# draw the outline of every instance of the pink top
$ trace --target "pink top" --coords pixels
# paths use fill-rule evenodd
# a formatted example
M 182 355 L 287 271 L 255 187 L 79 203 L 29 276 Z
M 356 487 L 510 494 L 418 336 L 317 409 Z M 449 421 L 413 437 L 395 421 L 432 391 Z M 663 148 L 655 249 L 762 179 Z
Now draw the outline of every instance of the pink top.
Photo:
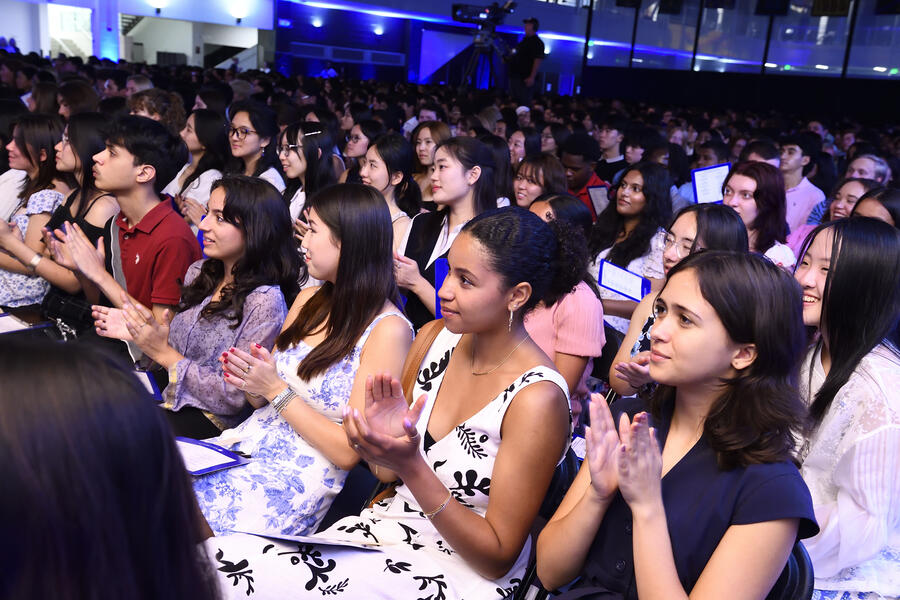
M 787 237 L 787 244 L 791 249 L 796 257 L 798 262 L 802 259 L 801 252 L 803 243 L 810 232 L 818 226 L 814 225 L 803 225 L 792 231 Z
M 588 285 L 582 280 L 572 292 L 550 307 L 539 306 L 527 315 L 524 322 L 526 330 L 538 346 L 553 360 L 557 352 L 577 356 L 597 357 L 601 354 L 605 341 L 602 304 Z M 592 370 L 592 361 L 588 360 L 587 366 L 576 390 L 576 395 L 587 394 L 586 380 Z

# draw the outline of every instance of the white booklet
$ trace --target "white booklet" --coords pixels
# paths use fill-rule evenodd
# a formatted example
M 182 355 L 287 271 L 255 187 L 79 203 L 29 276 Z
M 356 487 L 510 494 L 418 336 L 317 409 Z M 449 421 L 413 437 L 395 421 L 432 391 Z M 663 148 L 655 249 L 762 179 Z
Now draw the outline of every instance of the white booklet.
M 651 290 L 651 284 L 650 280 L 607 261 L 603 259 L 600 264 L 600 268 L 598 280 L 599 285 L 638 302 Z
M 197 476 L 245 464 L 249 461 L 241 456 L 212 443 L 185 437 L 176 437 L 176 443 L 186 467 L 192 475 Z
M 723 186 L 731 167 L 731 163 L 723 163 L 723 164 L 692 170 L 691 174 L 696 203 L 715 203 L 723 201 Z
M 8 313 L 0 313 L 0 333 L 10 333 L 27 329 L 31 326 L 24 321 Z

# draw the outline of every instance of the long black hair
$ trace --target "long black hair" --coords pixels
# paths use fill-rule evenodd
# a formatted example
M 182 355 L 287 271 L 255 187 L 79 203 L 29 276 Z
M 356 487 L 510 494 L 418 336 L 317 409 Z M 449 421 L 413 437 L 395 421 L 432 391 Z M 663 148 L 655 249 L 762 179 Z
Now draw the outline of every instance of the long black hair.
M 700 246 L 702 241 L 702 249 L 709 250 L 722 250 L 738 252 L 749 252 L 749 246 L 747 229 L 739 215 L 730 207 L 722 204 L 712 203 L 690 204 L 678 212 L 673 219 L 668 229 L 670 231 L 675 222 L 684 215 L 695 214 L 697 233 L 691 246 L 690 253 L 694 253 Z
M 325 326 L 326 336 L 298 365 L 297 376 L 304 380 L 323 372 L 350 353 L 367 327 L 388 301 L 400 307 L 401 301 L 393 270 L 393 231 L 389 211 L 382 195 L 372 187 L 359 184 L 345 183 L 328 187 L 308 199 L 306 206 L 315 211 L 336 241 L 340 242 L 340 253 L 335 283 L 326 281 L 304 305 L 296 319 L 276 339 L 276 348 L 283 350 Z
M 900 288 L 900 231 L 879 220 L 865 217 L 853 217 L 823 224 L 814 229 L 805 240 L 801 255 L 802 263 L 810 245 L 817 236 L 831 232 L 833 236 L 830 264 L 821 301 L 821 315 L 819 328 L 831 358 L 831 366 L 809 409 L 810 427 L 814 428 L 822 421 L 838 391 L 844 386 L 863 358 L 876 346 L 887 341 L 900 356 Z
M 78 209 L 73 217 L 76 221 L 82 219 L 86 214 L 89 208 L 89 200 L 100 192 L 96 186 L 93 171 L 93 156 L 104 150 L 110 124 L 108 119 L 100 113 L 79 113 L 69 118 L 68 125 L 68 138 L 70 147 L 80 163 L 80 167 L 75 167 L 79 170 L 80 187 L 78 191 L 79 203 Z
M 203 156 L 199 160 L 195 169 L 185 181 L 180 191 L 183 194 L 193 182 L 205 172 L 214 169 L 222 171 L 230 157 L 230 152 L 228 144 L 228 124 L 222 115 L 210 109 L 195 109 L 189 116 L 194 116 L 194 130 L 197 137 L 204 150 Z
M 29 174 L 18 196 L 24 203 L 34 193 L 41 190 L 54 188 L 53 180 L 57 178 L 64 181 L 71 187 L 75 187 L 76 183 L 73 175 L 59 172 L 56 168 L 55 160 L 56 156 L 55 146 L 62 139 L 63 123 L 56 115 L 38 114 L 23 114 L 16 119 L 13 131 L 13 140 L 17 148 L 37 169 L 37 174 L 33 180 Z M 41 151 L 45 152 L 45 159 L 41 160 Z
M 0 516 L 0 559 L 8 570 L 0 580 L 0 597 L 11 599 L 44 598 L 127 598 L 133 600 L 176 598 L 211 600 L 218 597 L 217 582 L 201 545 L 199 513 L 191 483 L 167 421 L 132 371 L 93 346 L 5 340 L 0 347 L 0 452 L 4 458 L 0 466 L 0 476 L 10 492 L 4 494 Z
M 606 260 L 614 264 L 624 268 L 633 260 L 647 253 L 652 239 L 659 229 L 665 227 L 671 218 L 670 179 L 667 169 L 660 164 L 648 162 L 640 162 L 627 168 L 621 180 L 630 172 L 637 171 L 642 176 L 643 182 L 642 190 L 645 200 L 645 206 L 635 227 L 625 239 L 616 243 L 617 238 L 624 229 L 625 219 L 618 211 L 616 202 L 610 202 L 606 209 L 599 215 L 591 233 L 589 244 L 592 258 L 596 259 L 597 255 L 606 248 L 611 248 Z
M 220 299 L 207 304 L 201 312 L 201 318 L 209 318 L 221 314 L 233 322 L 232 328 L 238 327 L 243 319 L 243 308 L 247 296 L 260 285 L 279 285 L 287 304 L 291 304 L 299 291 L 298 275 L 307 276 L 293 240 L 290 214 L 277 189 L 262 179 L 240 175 L 231 175 L 216 181 L 212 186 L 212 191 L 222 188 L 226 194 L 222 217 L 240 229 L 244 238 L 244 255 L 232 266 L 233 281 L 223 288 Z M 207 259 L 202 265 L 200 273 L 191 284 L 183 288 L 179 311 L 198 305 L 212 294 L 225 276 L 223 261 L 216 259 Z
M 494 183 L 496 199 L 502 198 L 506 198 L 514 205 L 515 199 L 513 184 L 513 172 L 510 160 L 509 144 L 500 137 L 489 133 L 477 137 L 477 139 L 486 145 L 492 152 L 494 159 Z
M 279 146 L 298 145 L 302 146 L 303 157 L 306 164 L 306 169 L 302 182 L 299 178 L 286 180 L 286 186 L 283 196 L 285 202 L 289 203 L 297 191 L 303 188 L 307 198 L 321 190 L 335 183 L 336 179 L 330 158 L 333 145 L 332 139 L 325 128 L 321 123 L 298 121 L 287 126 L 278 137 Z
M 401 181 L 395 188 L 394 195 L 397 206 L 410 217 L 417 215 L 421 209 L 421 191 L 418 185 L 412 177 L 412 172 L 414 161 L 414 152 L 411 144 L 401 135 L 394 133 L 384 135 L 373 141 L 370 145 L 384 162 L 389 178 L 399 172 L 403 177 Z

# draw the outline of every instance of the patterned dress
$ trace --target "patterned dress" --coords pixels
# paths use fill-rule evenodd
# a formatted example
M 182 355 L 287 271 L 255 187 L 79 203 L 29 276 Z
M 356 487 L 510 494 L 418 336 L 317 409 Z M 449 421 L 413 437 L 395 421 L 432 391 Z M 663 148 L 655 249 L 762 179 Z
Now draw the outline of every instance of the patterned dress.
M 422 600 L 481 600 L 507 597 L 515 590 L 526 567 L 530 546 L 527 542 L 511 570 L 496 580 L 485 579 L 472 569 L 445 541 L 423 513 L 409 489 L 401 485 L 395 496 L 363 511 L 360 516 L 348 516 L 314 537 L 343 540 L 368 548 L 280 541 L 245 535 L 210 538 L 205 544 L 221 582 L 223 598 L 342 597 L 346 598 Z M 551 381 L 567 394 L 567 383 L 557 371 L 539 365 L 516 378 L 513 383 L 477 413 L 424 451 L 426 459 L 456 500 L 483 517 L 487 511 L 493 466 L 500 444 L 500 429 L 506 409 L 519 391 L 536 382 Z M 430 348 L 419 370 L 414 395 L 427 394 L 428 399 L 417 428 L 424 443 L 431 411 L 450 358 L 461 336 L 443 329 Z
M 50 283 L 39 276 L 15 273 L 0 269 L 0 306 L 18 307 L 39 304 L 50 288 Z M 44 213 L 51 215 L 66 198 L 58 191 L 46 189 L 36 192 L 29 197 L 23 211 L 16 211 L 10 219 L 12 225 L 18 228 L 22 235 L 25 235 L 31 216 Z
M 309 444 L 269 404 L 258 409 L 242 424 L 206 441 L 250 455 L 252 460 L 246 465 L 205 475 L 194 480 L 194 488 L 202 511 L 214 532 L 249 531 L 261 533 L 297 535 L 313 533 L 330 506 L 332 499 L 343 487 L 347 474 Z M 296 373 L 298 364 L 313 348 L 302 342 L 286 350 L 273 353 L 279 375 L 300 397 L 293 402 L 304 401 L 316 411 L 335 423 L 340 423 L 344 405 L 348 402 L 359 365 L 361 351 L 371 331 L 381 319 L 391 315 L 406 319 L 398 311 L 381 313 L 366 329 L 349 355 L 308 381 L 300 380 Z

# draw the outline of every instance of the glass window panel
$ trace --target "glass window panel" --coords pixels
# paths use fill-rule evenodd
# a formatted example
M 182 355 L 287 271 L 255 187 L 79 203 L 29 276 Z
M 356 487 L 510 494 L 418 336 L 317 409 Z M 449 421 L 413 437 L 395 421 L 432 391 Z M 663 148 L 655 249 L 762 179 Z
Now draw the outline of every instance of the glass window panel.
M 698 13 L 700 9 L 700 0 L 683 0 L 678 8 L 678 0 L 645 0 L 642 6 L 638 25 L 633 63 L 634 67 L 686 70 L 691 68 L 692 56 Z M 677 14 L 667 14 L 667 8 L 673 11 L 677 10 Z
M 812 0 L 791 0 L 788 16 L 775 16 L 766 68 L 766 72 L 775 73 L 827 76 L 841 76 L 844 56 L 849 30 L 849 17 L 815 17 L 811 15 Z
M 730 8 L 705 8 L 701 24 L 695 71 L 740 72 L 760 73 L 769 17 L 754 15 L 757 0 L 736 0 Z M 718 2 L 720 6 L 726 3 Z
M 876 0 L 861 0 L 851 47 L 847 75 L 853 77 L 887 77 L 900 78 L 900 15 L 875 15 Z
M 635 9 L 616 5 L 616 0 L 595 0 L 595 11 L 592 18 L 590 42 L 587 54 L 587 65 L 592 66 L 609 66 L 628 67 Z

